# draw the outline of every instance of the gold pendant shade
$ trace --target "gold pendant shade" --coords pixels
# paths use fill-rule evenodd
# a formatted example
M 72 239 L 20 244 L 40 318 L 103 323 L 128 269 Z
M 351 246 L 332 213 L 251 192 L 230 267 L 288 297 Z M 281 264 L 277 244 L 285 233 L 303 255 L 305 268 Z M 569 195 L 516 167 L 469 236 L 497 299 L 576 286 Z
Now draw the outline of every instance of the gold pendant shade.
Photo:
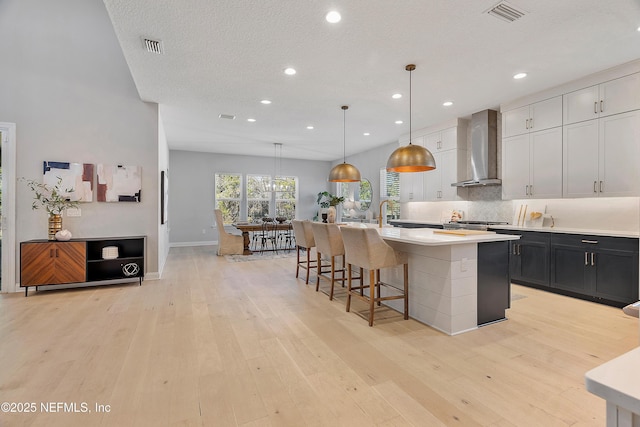
M 361 175 L 358 169 L 354 166 L 346 162 L 346 111 L 349 106 L 342 106 L 343 114 L 343 163 L 335 166 L 330 172 L 328 180 L 330 182 L 357 182 L 361 180 Z
M 415 145 L 411 144 L 411 118 L 412 114 L 411 95 L 411 73 L 416 68 L 414 64 L 408 64 L 405 68 L 409 73 L 410 78 L 409 93 L 409 145 L 396 148 L 387 161 L 386 170 L 390 172 L 422 172 L 436 169 L 436 165 L 435 160 L 431 152 L 423 146 Z
M 357 182 L 361 180 L 361 176 L 359 170 L 354 166 L 350 164 L 346 163 L 336 165 L 330 172 L 329 177 L 329 182 Z
M 430 151 L 423 147 L 418 145 L 409 144 L 398 148 L 392 153 L 387 162 L 386 169 L 391 172 L 422 172 L 436 169 L 435 159 Z

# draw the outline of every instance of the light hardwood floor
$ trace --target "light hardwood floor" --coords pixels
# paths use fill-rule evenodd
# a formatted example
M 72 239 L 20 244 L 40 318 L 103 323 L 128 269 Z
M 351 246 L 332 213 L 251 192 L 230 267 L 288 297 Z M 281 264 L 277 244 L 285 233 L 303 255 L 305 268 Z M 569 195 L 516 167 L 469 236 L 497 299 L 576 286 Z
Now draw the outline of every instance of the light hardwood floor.
M 334 301 L 295 277 L 295 259 L 231 263 L 215 255 L 215 247 L 172 248 L 162 280 L 133 284 L 35 293 L 24 299 L 23 294 L 0 295 L 0 402 L 37 403 L 37 413 L 0 413 L 1 426 L 344 426 L 604 426 L 605 402 L 584 390 L 584 372 L 639 345 L 638 321 L 623 314 L 621 310 L 513 285 L 514 299 L 507 320 L 452 338 L 388 309 L 377 317 L 373 329 L 360 316 L 345 311 L 340 289 Z M 39 404 L 49 402 L 86 403 L 90 413 L 44 413 Z M 109 405 L 109 413 L 96 413 L 95 404 Z M 367 311 L 363 303 L 354 300 L 355 310 Z

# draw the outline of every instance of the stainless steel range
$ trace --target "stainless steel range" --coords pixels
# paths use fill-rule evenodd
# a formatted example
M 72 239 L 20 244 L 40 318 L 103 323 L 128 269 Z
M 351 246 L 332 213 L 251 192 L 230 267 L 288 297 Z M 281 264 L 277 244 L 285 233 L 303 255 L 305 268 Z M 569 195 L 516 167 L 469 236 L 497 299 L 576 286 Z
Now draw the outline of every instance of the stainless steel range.
M 495 225 L 505 225 L 509 222 L 499 221 L 476 221 L 466 220 L 462 221 L 451 222 L 443 224 L 444 229 L 457 229 L 480 230 L 487 230 L 490 226 Z

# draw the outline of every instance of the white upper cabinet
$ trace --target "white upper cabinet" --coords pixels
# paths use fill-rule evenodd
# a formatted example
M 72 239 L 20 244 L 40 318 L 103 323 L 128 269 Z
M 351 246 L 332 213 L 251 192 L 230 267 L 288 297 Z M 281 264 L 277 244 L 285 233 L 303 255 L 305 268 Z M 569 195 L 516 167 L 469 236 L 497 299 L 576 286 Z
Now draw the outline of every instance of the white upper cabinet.
M 461 131 L 464 129 L 466 131 L 466 127 L 462 127 L 460 132 L 458 131 L 458 127 L 453 127 L 440 131 L 428 134 L 424 138 L 424 145 L 430 152 L 434 153 L 454 149 L 462 149 L 466 150 L 466 132 Z
M 468 189 L 454 187 L 450 184 L 466 179 L 467 151 L 467 132 L 468 122 L 464 120 L 456 120 L 455 126 L 443 125 L 441 130 L 431 132 L 427 129 L 423 129 L 423 136 L 414 137 L 412 143 L 425 146 L 433 155 L 436 163 L 436 169 L 431 171 L 412 173 L 400 173 L 400 202 L 455 200 L 461 200 L 466 193 Z M 400 140 L 400 145 L 408 145 L 408 136 L 404 135 Z M 420 130 L 415 133 L 420 135 Z
M 562 127 L 556 127 L 542 131 L 519 135 L 503 139 L 503 168 L 502 183 L 503 199 L 540 198 L 562 198 Z
M 564 126 L 563 145 L 563 197 L 640 196 L 640 169 L 637 162 L 640 157 L 640 110 L 604 117 L 599 119 L 580 122 Z
M 423 184 L 424 180 L 423 176 L 425 172 L 413 172 L 409 173 L 399 173 L 400 185 L 400 202 L 415 202 L 424 200 Z M 424 137 L 414 137 L 411 142 L 412 144 L 417 145 L 424 146 Z M 409 144 L 409 140 L 408 137 L 400 140 L 399 146 L 403 146 Z
M 564 105 L 563 116 L 564 124 L 566 125 L 596 118 L 608 116 L 634 110 L 640 109 L 640 73 L 635 73 L 627 76 L 612 80 L 569 93 L 564 95 Z
M 507 111 L 502 112 L 502 134 L 504 138 L 522 134 L 544 130 L 562 125 L 562 96 L 557 96 L 549 99 Z

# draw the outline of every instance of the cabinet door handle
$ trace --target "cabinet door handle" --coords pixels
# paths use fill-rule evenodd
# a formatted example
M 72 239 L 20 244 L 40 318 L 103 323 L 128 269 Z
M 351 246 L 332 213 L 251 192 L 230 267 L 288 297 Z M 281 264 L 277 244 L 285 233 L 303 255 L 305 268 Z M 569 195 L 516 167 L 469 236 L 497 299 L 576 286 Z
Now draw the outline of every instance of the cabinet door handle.
M 532 196 L 533 196 L 533 185 L 529 185 L 529 195 Z
M 518 246 L 518 255 L 521 255 L 521 244 L 516 245 Z
M 591 266 L 595 266 L 595 253 L 593 252 L 591 252 Z
M 603 181 L 600 181 L 599 184 L 599 191 L 602 192 L 603 192 Z
M 584 254 L 584 258 L 585 266 L 588 266 L 589 265 L 588 258 L 588 252 L 585 252 Z
M 530 118 L 529 121 L 529 128 L 532 129 L 534 128 L 534 123 L 533 118 Z
M 517 255 L 517 244 L 513 243 L 515 244 L 512 244 L 512 253 L 513 255 Z
M 55 252 L 55 257 L 58 258 L 59 256 L 58 250 L 56 247 Z
M 586 240 L 584 239 L 580 241 L 583 243 L 594 244 L 598 244 L 598 241 L 596 240 Z
M 594 181 L 593 186 L 593 192 L 596 193 L 597 193 L 597 181 Z
M 594 114 L 597 114 L 598 113 L 597 108 L 597 106 L 598 102 L 596 102 L 598 101 L 594 102 Z
M 600 112 L 603 112 L 604 110 L 604 106 L 603 102 L 605 101 L 601 100 L 600 103 Z
M 529 129 L 529 124 L 528 126 L 529 119 L 525 119 L 525 129 Z
M 54 256 L 54 249 L 50 249 L 50 258 L 53 258 Z
M 526 185 L 525 186 L 525 195 L 529 196 L 528 195 L 528 187 L 530 186 Z

